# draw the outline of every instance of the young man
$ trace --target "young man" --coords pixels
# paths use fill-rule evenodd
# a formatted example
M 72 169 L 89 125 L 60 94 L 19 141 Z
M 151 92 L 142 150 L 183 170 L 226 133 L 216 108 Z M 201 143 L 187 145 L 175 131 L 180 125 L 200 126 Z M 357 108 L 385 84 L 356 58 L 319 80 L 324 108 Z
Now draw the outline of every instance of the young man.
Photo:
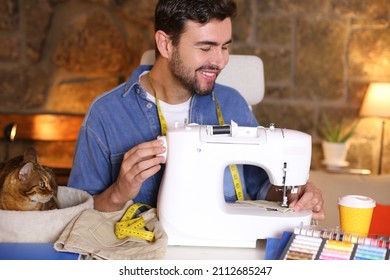
M 225 124 L 233 120 L 241 126 L 259 126 L 242 96 L 235 90 L 215 83 L 217 76 L 228 63 L 229 49 L 232 39 L 232 19 L 236 12 L 236 4 L 230 0 L 159 0 L 155 13 L 155 29 L 156 61 L 153 66 L 140 66 L 126 82 L 95 100 L 87 113 L 79 134 L 69 186 L 83 189 L 94 195 L 95 208 L 101 211 L 111 211 L 120 210 L 129 199 L 156 207 L 158 191 L 163 172 L 163 154 L 165 150 L 163 143 L 157 137 L 176 121 L 213 125 L 221 124 L 217 114 L 222 114 Z M 267 174 L 260 167 L 250 166 L 240 166 L 244 193 L 248 193 L 251 199 L 281 200 L 281 192 L 276 192 L 269 182 Z M 320 191 L 309 183 L 299 188 L 299 194 L 289 194 L 290 204 L 296 210 L 313 209 L 313 219 L 324 219 L 323 200 Z M 224 178 L 224 193 L 226 201 L 235 201 L 236 197 L 231 176 L 227 167 Z

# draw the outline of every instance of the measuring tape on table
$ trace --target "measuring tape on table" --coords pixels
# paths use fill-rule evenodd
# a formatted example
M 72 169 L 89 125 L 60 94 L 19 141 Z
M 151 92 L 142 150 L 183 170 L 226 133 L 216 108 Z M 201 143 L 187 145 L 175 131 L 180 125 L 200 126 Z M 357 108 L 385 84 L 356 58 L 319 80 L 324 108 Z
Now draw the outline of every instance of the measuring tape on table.
M 141 207 L 145 207 L 149 209 L 152 208 L 145 204 L 137 203 L 132 205 L 128 208 L 123 216 L 120 221 L 115 224 L 115 234 L 118 239 L 122 239 L 128 237 L 132 237 L 142 239 L 148 241 L 154 241 L 154 233 L 145 229 L 146 223 L 143 217 L 134 217 L 136 213 Z

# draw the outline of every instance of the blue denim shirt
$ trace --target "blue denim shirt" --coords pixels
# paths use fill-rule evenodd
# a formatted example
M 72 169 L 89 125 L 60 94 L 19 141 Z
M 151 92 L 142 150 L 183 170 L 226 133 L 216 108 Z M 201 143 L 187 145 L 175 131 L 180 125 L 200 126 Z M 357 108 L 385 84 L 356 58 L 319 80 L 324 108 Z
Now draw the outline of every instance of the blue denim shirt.
M 155 104 L 146 98 L 146 93 L 139 81 L 139 76 L 145 71 L 150 70 L 151 66 L 143 65 L 134 71 L 130 78 L 124 83 L 95 99 L 87 112 L 78 137 L 72 169 L 68 183 L 70 187 L 82 189 L 93 195 L 99 193 L 116 181 L 124 154 L 133 147 L 141 143 L 156 139 L 160 134 L 160 124 Z M 218 121 L 214 99 L 216 96 L 226 124 L 232 120 L 241 126 L 258 126 L 257 120 L 251 112 L 245 100 L 236 90 L 216 83 L 213 94 L 205 96 L 194 95 L 191 102 L 188 121 L 192 123 L 213 125 L 217 125 Z M 255 166 L 239 166 L 239 170 L 243 177 L 244 193 L 248 193 L 252 199 L 264 199 L 269 189 L 270 184 L 266 172 Z M 148 204 L 156 208 L 158 190 L 164 170 L 163 167 L 157 174 L 144 181 L 140 191 L 134 201 Z M 226 201 L 236 201 L 234 188 L 230 173 L 227 167 L 224 178 L 224 194 Z

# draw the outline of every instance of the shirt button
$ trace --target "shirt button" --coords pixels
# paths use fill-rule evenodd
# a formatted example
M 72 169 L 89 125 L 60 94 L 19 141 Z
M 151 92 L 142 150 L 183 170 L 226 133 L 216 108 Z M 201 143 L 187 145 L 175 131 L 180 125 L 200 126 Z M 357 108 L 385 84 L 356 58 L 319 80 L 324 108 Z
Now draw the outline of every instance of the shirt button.
M 147 103 L 146 107 L 149 109 L 151 109 L 153 107 L 152 103 Z
M 139 88 L 135 88 L 137 89 L 135 90 L 138 95 L 140 93 L 140 89 Z

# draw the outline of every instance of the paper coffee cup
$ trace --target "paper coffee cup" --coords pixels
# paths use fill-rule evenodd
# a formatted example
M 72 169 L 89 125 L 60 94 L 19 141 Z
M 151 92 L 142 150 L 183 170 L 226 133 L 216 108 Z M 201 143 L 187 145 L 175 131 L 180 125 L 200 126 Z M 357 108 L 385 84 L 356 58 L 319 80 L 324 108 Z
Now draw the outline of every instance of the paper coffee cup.
M 340 198 L 338 202 L 339 205 L 340 223 L 341 228 L 344 232 L 354 234 L 365 237 L 368 235 L 369 230 L 371 222 L 373 211 L 376 205 L 376 201 L 371 198 L 365 196 L 357 195 L 347 195 Z

